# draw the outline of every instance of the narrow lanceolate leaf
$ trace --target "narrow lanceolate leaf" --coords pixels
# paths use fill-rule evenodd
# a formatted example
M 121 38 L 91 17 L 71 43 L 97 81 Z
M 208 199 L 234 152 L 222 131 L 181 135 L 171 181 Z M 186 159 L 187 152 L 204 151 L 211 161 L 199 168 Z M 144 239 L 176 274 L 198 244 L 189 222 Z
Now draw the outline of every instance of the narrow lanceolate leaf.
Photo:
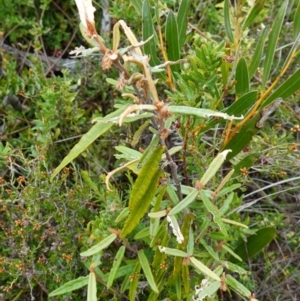
M 204 109 L 199 109 L 194 107 L 180 106 L 169 106 L 169 110 L 171 113 L 175 113 L 188 115 L 192 115 L 204 118 L 215 117 L 219 117 L 230 120 L 237 119 L 243 119 L 243 116 L 238 117 L 227 115 L 229 114 L 213 111 L 214 110 Z
M 295 40 L 300 33 L 300 2 L 299 1 L 294 17 L 294 19 L 293 34 Z
M 200 196 L 207 210 L 213 215 L 213 219 L 214 221 L 219 227 L 224 236 L 228 236 L 227 230 L 225 225 L 222 220 L 221 216 L 217 207 L 213 204 L 202 190 L 201 192 L 200 190 Z
M 262 107 L 265 107 L 271 103 L 276 99 L 279 98 L 286 99 L 300 89 L 300 69 L 299 69 L 285 81 L 268 97 L 262 105 Z
M 53 291 L 49 294 L 49 297 L 52 297 L 70 292 L 76 290 L 80 288 L 88 285 L 89 280 L 89 276 L 84 276 L 86 277 L 80 277 L 74 280 L 72 280 L 66 283 L 57 289 Z
M 182 277 L 182 282 L 184 286 L 185 293 L 188 294 L 190 291 L 190 279 L 189 266 L 187 265 L 182 265 L 181 275 Z
M 97 301 L 97 288 L 96 277 L 94 272 L 90 272 L 89 277 L 88 287 L 87 292 L 87 301 Z
M 253 105 L 257 100 L 258 96 L 258 92 L 255 90 L 256 91 L 251 91 L 245 94 L 237 100 L 227 108 L 226 108 L 224 113 L 225 113 L 229 116 L 242 116 L 246 114 L 246 113 Z M 222 122 L 222 120 L 215 118 L 216 119 L 212 119 L 208 122 L 207 122 L 205 127 L 198 132 L 200 133 L 205 132 L 215 126 L 215 124 Z
M 155 66 L 160 64 L 159 60 L 157 56 L 157 52 L 156 48 L 155 39 L 154 35 L 155 35 L 152 18 L 151 9 L 148 0 L 144 0 L 143 2 L 142 9 L 142 29 L 143 39 L 144 41 L 148 39 L 149 37 L 153 36 L 153 38 L 143 46 L 144 52 L 149 56 L 150 60 L 149 62 L 151 66 Z
M 164 247 L 163 246 L 159 246 L 159 249 L 161 253 L 165 253 L 169 255 L 181 257 L 185 258 L 189 256 L 190 255 L 185 252 L 177 249 L 176 249 Z
M 236 292 L 248 298 L 251 296 L 251 292 L 242 284 L 239 282 L 229 274 L 226 274 L 226 284 L 230 287 Z
M 180 53 L 179 40 L 177 22 L 173 12 L 170 9 L 166 22 L 166 31 L 165 29 L 166 44 L 168 60 L 171 61 L 178 61 L 180 58 Z M 177 64 L 171 66 L 171 70 L 177 72 L 181 71 L 180 70 L 180 66 Z
M 249 92 L 249 83 L 250 85 L 248 70 L 247 64 L 245 59 L 242 57 L 239 61 L 237 65 L 235 77 L 236 81 L 236 85 L 235 87 L 236 91 L 236 95 L 239 97 L 243 95 L 248 92 Z
M 198 190 L 196 189 L 195 189 L 180 202 L 173 208 L 172 208 L 168 214 L 168 216 L 171 216 L 176 214 L 180 212 L 196 199 L 196 198 L 198 194 Z
M 226 144 L 224 148 L 226 149 L 230 149 L 231 151 L 228 155 L 226 159 L 229 160 L 234 157 L 246 147 L 250 142 L 252 138 L 259 130 L 256 126 L 256 124 L 260 119 L 260 115 L 258 114 L 255 116 L 247 122 L 246 122 L 239 132 Z
M 131 3 L 134 7 L 139 16 L 142 16 L 142 0 L 130 0 Z
M 161 172 L 159 165 L 162 155 L 164 148 L 162 147 L 157 147 L 149 158 L 146 162 L 142 167 L 139 173 L 138 177 L 133 186 L 130 197 L 129 202 L 129 208 L 130 214 L 128 218 L 125 223 L 120 236 L 123 238 L 131 232 L 139 223 L 141 219 L 145 214 L 156 192 L 158 182 Z
M 224 162 L 229 151 L 231 150 L 227 150 L 218 154 L 210 164 L 208 168 L 200 180 L 200 183 L 203 185 L 201 186 L 205 186 L 208 182 L 216 173 L 220 168 Z
M 197 299 L 195 300 L 203 300 L 207 297 L 212 297 L 220 287 L 221 286 L 221 282 L 217 281 L 215 281 L 211 283 L 206 287 L 204 288 L 203 289 L 197 296 Z
M 187 14 L 192 0 L 181 0 L 181 3 L 178 12 L 177 19 L 179 38 L 179 47 L 180 49 L 183 45 L 186 39 L 186 31 L 188 22 L 187 19 Z
M 131 275 L 132 278 L 130 282 L 129 291 L 129 295 L 130 301 L 135 301 L 136 299 L 136 293 L 138 285 L 139 278 L 140 276 L 140 272 L 141 266 L 139 262 L 137 262 L 133 272 Z
M 230 5 L 229 0 L 225 0 L 224 3 L 224 17 L 225 31 L 228 38 L 231 43 L 234 43 L 234 38 L 231 26 L 230 17 Z
M 116 255 L 113 264 L 113 266 L 109 274 L 108 280 L 107 282 L 107 286 L 108 288 L 112 286 L 114 280 L 117 272 L 119 268 L 123 258 L 125 251 L 125 246 L 121 246 Z
M 220 277 L 211 270 L 206 266 L 194 257 L 191 257 L 190 260 L 193 265 L 204 274 L 213 279 L 217 281 L 221 281 Z
M 268 27 L 265 27 L 261 33 L 261 34 L 258 40 L 254 54 L 253 54 L 251 62 L 248 69 L 249 77 L 250 80 L 254 75 L 256 71 L 260 64 L 263 54 L 264 47 L 266 39 L 269 29 Z
M 242 27 L 243 31 L 244 30 L 252 24 L 255 19 L 259 14 L 263 8 L 266 0 L 256 0 L 247 17 Z
M 138 258 L 144 272 L 144 274 L 148 282 L 148 283 L 154 292 L 159 293 L 159 291 L 157 287 L 151 270 L 148 260 L 143 251 L 144 250 L 140 250 L 138 253 Z
M 119 116 L 125 110 L 127 106 L 125 106 L 108 115 L 103 118 L 104 123 L 97 123 L 94 125 L 92 127 L 87 133 L 83 135 L 79 142 L 73 147 L 69 153 L 55 170 L 51 176 L 51 180 L 68 164 L 71 162 L 79 155 L 90 145 L 98 138 L 103 134 L 106 132 L 113 126 L 114 122 L 110 121 L 111 118 L 114 118 Z
M 80 257 L 81 256 L 85 257 L 93 255 L 108 247 L 117 237 L 117 235 L 115 234 L 111 234 L 100 242 L 86 251 L 80 253 Z
M 270 74 L 271 68 L 274 58 L 274 56 L 278 39 L 280 33 L 284 18 L 285 14 L 287 8 L 288 0 L 285 0 L 279 10 L 277 15 L 273 23 L 273 24 L 269 37 L 265 60 L 264 65 L 264 67 L 262 79 L 262 86 L 264 89 L 266 85 Z

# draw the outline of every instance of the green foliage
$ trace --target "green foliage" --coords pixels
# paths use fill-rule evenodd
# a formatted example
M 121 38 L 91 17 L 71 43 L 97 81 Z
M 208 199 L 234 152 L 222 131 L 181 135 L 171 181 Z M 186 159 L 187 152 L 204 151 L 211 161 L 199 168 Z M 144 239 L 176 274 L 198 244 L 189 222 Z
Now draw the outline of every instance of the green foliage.
M 297 111 L 291 114 L 300 87 L 297 60 L 299 56 L 299 5 L 285 1 L 279 5 L 270 1 L 254 1 L 251 8 L 228 0 L 215 5 L 210 1 L 197 4 L 192 1 L 119 0 L 111 3 L 110 14 L 115 18 L 112 41 L 96 34 L 92 24 L 86 29 L 81 19 L 80 30 L 84 39 L 94 49 L 75 50 L 81 55 L 78 72 L 63 71 L 60 77 L 53 77 L 36 58 L 31 57 L 31 69 L 21 68 L 5 53 L 1 75 L 0 95 L 5 99 L 0 108 L 1 139 L 5 142 L 0 144 L 1 240 L 0 277 L 2 288 L 8 300 L 32 298 L 60 300 L 162 300 L 222 300 L 236 295 L 246 300 L 252 298 L 251 291 L 264 291 L 259 285 L 268 282 L 257 278 L 256 267 L 248 265 L 263 258 L 265 276 L 275 267 L 288 276 L 298 270 L 295 264 L 283 268 L 274 249 L 273 241 L 284 238 L 289 250 L 298 250 L 299 236 L 292 231 L 285 236 L 283 227 L 293 225 L 285 217 L 289 202 L 287 194 L 279 196 L 279 191 L 295 191 L 299 186 L 299 177 L 294 162 L 298 161 L 297 136 L 299 131 Z M 77 13 L 72 2 L 58 3 L 59 11 L 53 10 L 52 1 L 18 2 L 5 7 L 13 10 L 22 7 L 25 18 L 19 23 L 20 31 L 9 29 L 17 22 L 13 15 L 9 16 L 4 29 L 11 43 L 29 40 L 34 35 L 32 46 L 36 52 L 60 48 L 77 26 Z M 293 30 L 289 30 L 283 21 L 288 18 L 293 21 Z M 270 13 L 275 18 L 262 29 Z M 115 101 L 111 112 L 111 99 Z M 53 21 L 49 16 L 55 11 Z M 102 69 L 98 66 L 101 57 Z

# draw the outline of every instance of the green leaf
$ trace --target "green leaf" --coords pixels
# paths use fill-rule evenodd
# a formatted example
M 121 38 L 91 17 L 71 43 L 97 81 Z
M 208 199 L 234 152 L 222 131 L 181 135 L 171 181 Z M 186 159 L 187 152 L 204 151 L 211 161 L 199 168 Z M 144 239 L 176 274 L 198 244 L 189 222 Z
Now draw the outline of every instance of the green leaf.
M 134 7 L 139 16 L 142 16 L 142 0 L 130 0 L 131 3 Z
M 203 238 L 200 238 L 200 241 L 203 246 L 209 254 L 214 260 L 219 261 L 220 259 L 217 252 L 213 250 L 213 249 L 210 245 L 209 246 Z
M 252 24 L 255 19 L 259 14 L 263 8 L 266 0 L 256 0 L 247 17 L 242 27 L 242 29 L 243 31 Z
M 179 48 L 181 48 L 183 46 L 186 39 L 186 31 L 188 22 L 187 21 L 188 11 L 192 0 L 181 0 L 177 16 L 177 20 L 179 37 Z
M 213 215 L 213 219 L 214 221 L 219 227 L 224 236 L 228 236 L 227 230 L 225 225 L 222 220 L 221 216 L 218 209 L 209 199 L 203 191 L 202 189 L 200 192 L 201 201 L 202 200 L 207 210 Z
M 257 100 L 258 92 L 256 91 L 250 91 L 238 99 L 232 104 L 227 108 L 225 109 L 224 113 L 225 113 L 229 116 L 240 116 L 245 115 L 247 111 L 251 108 L 256 101 Z M 216 124 L 221 122 L 222 120 L 215 118 L 206 123 L 205 126 L 198 132 L 200 133 L 205 132 L 215 126 Z
M 212 297 L 220 287 L 221 285 L 222 284 L 218 281 L 213 281 L 215 282 L 210 283 L 207 287 L 203 288 L 199 294 L 197 294 L 196 299 L 193 300 L 202 300 L 207 297 Z
M 149 62 L 151 66 L 155 66 L 160 64 L 160 62 L 157 56 L 157 53 L 155 39 L 155 34 L 154 30 L 152 17 L 151 10 L 148 0 L 144 0 L 143 2 L 142 9 L 142 33 L 144 42 L 147 39 L 152 36 L 154 37 L 143 46 L 143 47 L 145 54 L 149 55 L 150 60 Z
M 177 22 L 173 12 L 170 9 L 166 22 L 165 36 L 166 40 L 167 56 L 169 61 L 176 61 L 180 59 L 180 51 L 179 40 Z M 180 67 L 177 63 L 176 65 L 170 65 L 172 72 L 178 72 L 180 71 Z
M 107 286 L 109 289 L 112 285 L 115 278 L 117 272 L 119 268 L 121 263 L 124 256 L 125 250 L 125 246 L 121 246 L 117 253 L 113 262 L 113 266 L 109 274 L 108 280 L 107 282 Z
M 296 39 L 300 33 L 300 3 L 299 1 L 294 17 L 293 35 L 294 39 Z
M 244 285 L 239 282 L 229 274 L 226 274 L 226 284 L 231 287 L 234 291 L 246 297 L 246 298 L 250 298 L 251 294 L 251 293 Z
M 133 272 L 131 276 L 132 276 L 132 278 L 130 282 L 129 291 L 129 295 L 130 301 L 135 301 L 136 299 L 136 293 L 138 285 L 139 278 L 140 276 L 140 272 L 141 266 L 139 262 L 137 262 Z
M 87 292 L 87 301 L 97 301 L 97 288 L 96 277 L 94 272 L 90 272 L 89 277 L 88 287 Z
M 81 253 L 80 252 L 80 256 L 86 257 L 89 256 L 93 255 L 108 247 L 117 237 L 117 235 L 115 234 L 111 234 L 100 242 L 89 249 L 88 250 Z
M 236 95 L 239 97 L 249 92 L 249 86 L 250 82 L 249 77 L 247 64 L 245 59 L 242 57 L 239 61 L 237 65 L 235 77 L 236 81 L 236 87 L 235 85 Z
M 192 256 L 190 259 L 191 263 L 199 270 L 204 274 L 213 279 L 217 281 L 221 281 L 220 277 L 211 270 L 206 266 L 194 257 Z
M 230 15 L 230 5 L 229 0 L 225 0 L 224 3 L 224 17 L 225 31 L 228 38 L 231 43 L 234 43 L 234 38 L 233 33 L 231 28 Z
M 163 253 L 174 256 L 181 257 L 185 258 L 189 256 L 189 254 L 181 250 L 176 249 L 172 248 L 162 247 L 164 246 L 159 246 L 159 249 L 161 253 Z
M 169 106 L 169 111 L 172 113 L 182 114 L 189 115 L 194 115 L 203 118 L 216 117 L 220 117 L 226 119 L 232 120 L 233 119 L 242 119 L 241 117 L 229 116 L 228 114 L 207 109 L 203 109 L 199 108 L 184 106 L 175 106 L 171 105 L 173 106 Z
M 234 157 L 247 146 L 248 146 L 252 138 L 259 130 L 256 126 L 256 123 L 260 120 L 261 116 L 258 114 L 251 119 L 247 122 L 243 126 L 238 133 L 236 133 L 234 137 L 226 144 L 225 149 L 229 149 L 232 150 L 228 155 L 225 160 L 229 160 Z
M 164 148 L 162 147 L 157 147 L 146 162 L 142 167 L 132 189 L 129 201 L 129 208 L 130 214 L 121 232 L 121 238 L 124 238 L 139 224 L 140 220 L 145 214 L 156 192 L 158 182 L 161 172 L 159 166 Z
M 288 0 L 285 0 L 279 10 L 277 15 L 274 20 L 272 28 L 269 36 L 268 45 L 266 50 L 266 54 L 262 79 L 262 87 L 265 88 L 270 74 L 271 68 L 274 58 L 274 56 L 278 39 L 280 33 L 284 18 L 288 3 Z
M 89 276 L 84 276 L 86 277 L 80 277 L 74 280 L 72 280 L 66 283 L 57 289 L 53 291 L 49 294 L 49 297 L 52 297 L 70 292 L 78 289 L 87 285 L 88 285 L 89 280 Z
M 299 69 L 292 75 L 275 90 L 262 104 L 262 108 L 265 107 L 271 103 L 276 99 L 281 97 L 282 99 L 286 99 L 300 89 L 300 69 Z
M 124 276 L 129 274 L 133 272 L 135 265 L 136 264 L 128 264 L 128 265 L 120 267 L 117 271 L 115 275 L 114 279 L 117 279 Z M 107 282 L 109 277 L 110 273 L 106 273 L 108 274 L 103 274 L 101 277 L 103 280 Z
M 255 51 L 253 55 L 248 69 L 249 75 L 249 79 L 252 79 L 262 59 L 264 48 L 265 43 L 269 28 L 267 27 L 265 27 L 262 32 L 258 40 Z
M 121 212 L 119 214 L 115 220 L 115 223 L 118 223 L 122 221 L 126 218 L 127 218 L 129 214 L 129 210 L 128 207 L 124 207 L 126 208 L 123 208 Z
M 204 187 L 208 182 L 209 180 L 213 178 L 224 162 L 228 153 L 231 151 L 227 150 L 218 154 L 213 160 L 210 164 L 209 166 L 200 180 L 200 182 Z
M 185 292 L 187 295 L 190 291 L 190 279 L 189 266 L 187 265 L 182 265 L 181 274 L 182 277 L 181 277 L 184 287 Z
M 239 245 L 237 247 L 234 252 L 241 258 L 247 263 L 248 257 L 251 258 L 254 256 L 262 250 L 275 238 L 276 234 L 276 229 L 273 227 L 266 227 L 257 231 L 256 234 L 249 236 L 246 243 L 244 241 Z M 236 261 L 234 260 L 229 260 L 234 262 Z
M 138 258 L 144 272 L 144 274 L 150 286 L 154 292 L 159 293 L 159 291 L 156 285 L 151 269 L 147 258 L 145 255 L 143 250 L 140 250 L 138 253 Z
M 176 214 L 180 212 L 185 208 L 192 202 L 195 200 L 198 194 L 198 190 L 197 189 L 193 189 L 193 191 L 188 195 L 180 202 L 173 208 L 172 208 L 168 214 L 168 216 L 171 216 Z
M 123 107 L 110 114 L 103 118 L 104 123 L 97 123 L 94 125 L 92 127 L 87 133 L 83 135 L 78 143 L 73 147 L 69 153 L 55 170 L 51 176 L 51 182 L 55 176 L 68 164 L 71 162 L 99 137 L 109 130 L 114 124 L 114 122 L 110 121 L 110 118 L 112 118 L 120 116 L 123 111 L 127 108 L 127 106 L 123 106 Z

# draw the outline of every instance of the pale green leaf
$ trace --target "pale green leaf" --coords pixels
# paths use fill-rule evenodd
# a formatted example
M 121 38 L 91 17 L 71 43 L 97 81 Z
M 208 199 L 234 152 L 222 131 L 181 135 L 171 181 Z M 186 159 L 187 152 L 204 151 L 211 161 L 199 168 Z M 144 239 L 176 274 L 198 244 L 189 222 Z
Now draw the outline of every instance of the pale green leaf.
M 226 251 L 232 256 L 237 259 L 237 260 L 242 262 L 242 259 L 230 248 L 225 244 L 223 244 L 222 246 L 222 250 L 223 249 Z
M 88 285 L 89 280 L 89 276 L 84 276 L 86 277 L 80 277 L 74 280 L 72 280 L 62 285 L 62 286 L 52 292 L 47 296 L 52 297 L 70 292 L 78 289 Z
M 209 180 L 213 178 L 224 162 L 229 151 L 231 150 L 225 150 L 217 155 L 210 164 L 209 166 L 200 180 L 200 182 L 204 187 L 208 182 Z
M 191 203 L 195 200 L 198 194 L 198 190 L 196 189 L 195 189 L 180 202 L 173 208 L 169 211 L 168 216 L 171 216 L 176 214 L 180 212 L 184 209 Z
M 177 16 L 178 31 L 179 37 L 179 48 L 181 48 L 183 46 L 186 39 L 187 20 L 188 12 L 192 0 L 181 0 Z
M 128 207 L 124 207 L 126 208 L 123 208 L 121 212 L 119 214 L 115 220 L 115 223 L 118 223 L 122 221 L 126 218 L 127 218 L 129 214 L 129 210 Z
M 119 268 L 121 263 L 124 256 L 125 250 L 125 246 L 121 246 L 118 251 L 113 262 L 113 266 L 109 274 L 108 280 L 107 282 L 107 286 L 108 288 L 111 287 L 116 276 L 116 274 Z
M 259 14 L 263 8 L 266 0 L 256 0 L 247 17 L 242 27 L 242 29 L 243 31 L 252 24 L 255 19 Z
M 190 259 L 191 263 L 199 270 L 204 274 L 209 277 L 217 281 L 221 281 L 220 277 L 216 274 L 210 269 L 209 268 L 194 257 L 192 256 Z
M 128 106 L 123 106 L 123 107 L 110 114 L 103 118 L 104 122 L 105 123 L 97 123 L 94 125 L 92 127 L 87 133 L 83 135 L 78 143 L 73 147 L 69 153 L 63 160 L 55 170 L 51 176 L 51 180 L 67 165 L 71 162 L 79 155 L 90 145 L 98 138 L 106 132 L 112 127 L 114 123 L 108 120 L 111 118 L 113 118 L 121 115 L 122 111 L 123 113 L 127 107 Z
M 116 234 L 112 234 L 110 235 L 86 251 L 80 253 L 80 257 L 81 256 L 85 257 L 93 255 L 108 247 L 117 237 L 117 235 Z
M 249 79 L 252 79 L 256 71 L 259 66 L 262 59 L 264 48 L 265 42 L 268 34 L 269 28 L 267 27 L 265 27 L 261 33 L 260 37 L 259 38 L 251 61 L 248 69 L 249 75 Z
M 229 0 L 225 0 L 224 3 L 224 17 L 225 31 L 228 38 L 231 43 L 234 43 L 234 38 L 231 26 L 230 17 L 230 4 Z
M 135 233 L 134 240 L 136 240 L 143 239 L 150 236 L 150 234 L 149 227 L 148 227 L 146 228 L 145 228 L 140 231 L 136 234 Z
M 243 119 L 243 116 L 239 117 L 231 116 L 225 113 L 213 111 L 213 110 L 197 108 L 193 107 L 181 106 L 175 106 L 171 105 L 173 106 L 169 106 L 169 110 L 172 114 L 173 113 L 188 115 L 194 115 L 203 118 L 216 117 L 220 117 L 222 118 L 231 120 L 236 119 Z
M 213 215 L 213 219 L 214 221 L 219 227 L 222 233 L 226 236 L 228 236 L 227 229 L 224 223 L 223 222 L 217 207 L 213 204 L 202 190 L 200 192 L 201 201 L 202 200 L 207 210 Z
M 87 292 L 87 301 L 97 301 L 97 289 L 96 276 L 94 272 L 90 272 L 89 277 Z
M 294 39 L 296 39 L 300 33 L 300 2 L 299 2 L 294 16 L 293 33 Z
M 169 248 L 161 246 L 159 246 L 159 249 L 161 253 L 165 253 L 172 256 L 182 257 L 185 258 L 189 256 L 189 254 L 183 251 L 177 249 Z
M 230 287 L 236 292 L 246 297 L 246 298 L 250 298 L 251 294 L 251 293 L 244 285 L 239 282 L 229 274 L 226 274 L 226 284 Z
M 212 297 L 217 291 L 220 288 L 221 284 L 219 281 L 215 281 L 211 283 L 206 287 L 202 289 L 204 290 L 199 291 L 201 292 L 199 293 L 198 293 L 195 300 L 204 300 L 204 298 L 208 297 Z
M 139 16 L 142 16 L 142 0 L 130 0 L 131 3 L 134 7 Z
M 150 286 L 154 292 L 159 293 L 159 291 L 155 282 L 150 266 L 147 258 L 145 255 L 143 250 L 140 250 L 138 253 L 138 258 L 144 272 L 144 274 Z
M 269 36 L 268 45 L 266 50 L 266 54 L 262 79 L 262 87 L 265 88 L 269 77 L 272 65 L 274 60 L 274 56 L 278 39 L 282 26 L 287 7 L 288 3 L 288 0 L 285 0 L 279 10 L 277 15 L 274 20 L 272 28 Z

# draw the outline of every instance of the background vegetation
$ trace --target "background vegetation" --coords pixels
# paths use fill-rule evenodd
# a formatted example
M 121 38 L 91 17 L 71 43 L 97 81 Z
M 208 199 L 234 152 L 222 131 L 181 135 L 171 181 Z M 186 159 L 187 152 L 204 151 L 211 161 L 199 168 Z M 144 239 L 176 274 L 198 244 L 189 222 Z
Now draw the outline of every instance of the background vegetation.
M 120 126 L 113 125 L 67 166 L 51 181 L 54 170 L 70 152 L 82 136 L 92 128 L 91 120 L 102 118 L 129 102 L 115 86 L 119 76 L 117 67 L 104 71 L 101 67 L 102 54 L 98 52 L 75 60 L 69 58 L 69 52 L 82 45 L 90 47 L 80 34 L 78 12 L 74 1 L 19 1 L 0 1 L 1 34 L 0 113 L 0 296 L 6 300 L 82 300 L 90 297 L 85 285 L 94 262 L 97 276 L 97 299 L 102 300 L 124 300 L 128 298 L 143 300 L 184 300 L 201 299 L 194 288 L 204 279 L 203 269 L 189 269 L 190 287 L 176 273 L 176 258 L 165 254 L 159 258 L 157 245 L 149 240 L 149 217 L 145 216 L 135 230 L 124 240 L 119 237 L 105 250 L 90 256 L 79 256 L 112 235 L 111 229 L 124 229 L 127 206 L 139 176 L 134 168 L 113 175 L 109 192 L 105 184 L 105 174 L 134 158 L 134 150 L 141 153 L 149 148 L 149 144 L 157 129 L 150 127 L 146 119 Z M 250 116 L 251 108 L 262 98 L 263 102 L 249 121 L 238 128 L 239 121 L 197 118 L 188 114 L 173 114 L 176 118 L 163 120 L 174 135 L 167 150 L 181 143 L 182 150 L 172 157 L 178 165 L 178 179 L 183 187 L 197 187 L 196 181 L 201 179 L 220 150 L 234 149 L 205 186 L 207 192 L 221 191 L 209 211 L 209 201 L 195 202 L 176 214 L 184 235 L 195 243 L 186 247 L 194 256 L 222 278 L 221 268 L 234 279 L 227 278 L 227 291 L 218 288 L 206 300 L 249 300 L 248 289 L 260 300 L 297 300 L 297 284 L 300 280 L 299 169 L 299 57 L 300 7 L 297 1 L 258 1 L 258 10 L 253 19 L 248 15 L 255 1 L 187 1 L 187 33 L 176 53 L 172 33 L 165 28 L 173 10 L 177 17 L 181 1 L 144 1 L 116 1 L 109 2 L 109 21 L 112 26 L 120 19 L 124 19 L 139 41 L 146 40 L 145 23 L 145 2 L 149 3 L 151 30 L 163 34 L 163 46 L 158 35 L 143 48 L 144 54 L 151 54 L 151 67 L 165 62 L 163 47 L 169 60 L 186 59 L 181 65 L 171 66 L 169 72 L 152 73 L 161 100 L 168 101 L 170 105 L 224 111 L 236 116 Z M 155 211 L 174 208 L 179 199 L 170 168 L 166 167 L 151 207 Z M 112 45 L 112 27 L 108 31 L 101 21 L 106 16 L 106 1 L 94 1 L 97 32 L 103 36 L 107 48 Z M 165 232 L 156 239 L 177 251 L 186 251 L 175 240 L 163 216 L 159 222 Z M 48 297 L 49 293 L 74 279 L 81 279 L 77 290 L 64 289 L 62 295 Z M 161 295 L 155 295 L 144 266 L 146 257 L 150 263 Z M 214 207 L 237 225 L 220 226 L 215 219 Z M 277 97 L 284 98 L 265 122 L 259 123 Z M 112 267 L 119 258 L 123 269 L 113 276 Z M 121 33 L 120 49 L 129 46 L 127 37 Z M 222 181 L 233 167 L 234 171 L 223 187 Z M 280 86 L 286 84 L 285 89 L 271 99 Z M 130 66 L 130 75 L 139 70 L 139 66 Z M 260 97 L 271 87 L 271 92 L 265 98 Z M 170 277 L 166 285 L 158 281 Z M 227 138 L 238 129 L 231 141 Z M 231 107 L 240 100 L 243 105 Z M 126 92 L 133 93 L 127 85 Z

